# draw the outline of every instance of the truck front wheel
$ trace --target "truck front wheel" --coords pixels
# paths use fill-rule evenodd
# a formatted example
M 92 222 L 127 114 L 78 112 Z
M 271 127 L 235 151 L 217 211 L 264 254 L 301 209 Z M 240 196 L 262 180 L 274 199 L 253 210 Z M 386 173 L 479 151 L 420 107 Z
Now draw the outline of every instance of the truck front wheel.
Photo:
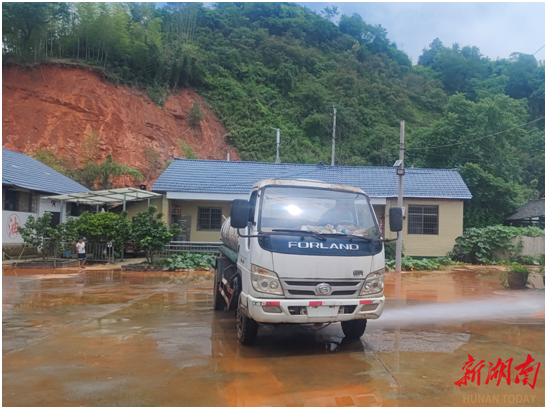
M 365 319 L 358 319 L 360 320 L 344 321 L 341 323 L 343 332 L 346 338 L 351 339 L 359 339 L 364 333 L 366 328 L 367 320 Z
M 237 328 L 238 340 L 241 345 L 249 346 L 253 344 L 256 338 L 258 330 L 258 323 L 252 319 L 247 317 L 241 310 L 239 307 L 237 310 Z

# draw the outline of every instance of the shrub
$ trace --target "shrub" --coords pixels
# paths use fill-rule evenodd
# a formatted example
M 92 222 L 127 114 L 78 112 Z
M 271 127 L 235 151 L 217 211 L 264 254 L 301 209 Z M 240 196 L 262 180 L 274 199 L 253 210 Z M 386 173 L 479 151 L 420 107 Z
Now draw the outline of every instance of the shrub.
M 524 265 L 534 265 L 536 264 L 536 260 L 534 256 L 532 255 L 524 255 L 520 256 L 517 256 L 514 258 L 517 263 Z
M 499 281 L 502 287 L 504 288 L 508 288 L 509 286 L 508 282 L 509 274 L 510 273 L 522 274 L 528 276 L 530 272 L 528 268 L 517 263 L 512 263 L 508 265 L 508 267 L 504 270 L 506 271 L 501 272 L 499 276 Z
M 194 128 L 199 125 L 202 120 L 204 116 L 204 115 L 201 109 L 201 105 L 198 101 L 194 101 L 192 107 L 189 112 L 189 123 L 192 128 Z
M 449 256 L 452 260 L 477 264 L 486 264 L 488 260 L 492 260 L 496 259 L 494 251 L 508 251 L 514 256 L 518 249 L 510 240 L 515 237 L 528 236 L 532 237 L 545 235 L 545 231 L 536 227 L 512 227 L 497 225 L 483 228 L 470 228 L 465 230 L 462 236 L 456 239 L 457 243 L 449 254 Z
M 165 102 L 165 89 L 161 85 L 155 84 L 154 85 L 150 85 L 146 87 L 146 90 L 147 94 L 153 102 L 157 105 L 161 107 L 163 107 L 163 106 Z
M 214 254 L 208 253 L 184 253 L 180 254 L 176 254 L 161 261 L 160 263 L 169 269 L 195 269 L 197 268 L 210 269 L 214 268 L 216 258 Z
M 402 270 L 408 271 L 429 270 L 437 270 L 441 269 L 443 265 L 450 265 L 455 263 L 447 257 L 443 257 L 434 259 L 415 259 L 411 257 L 406 256 L 402 258 L 401 263 Z M 386 268 L 389 270 L 394 270 L 395 266 L 395 260 L 386 260 Z
M 385 259 L 388 260 L 395 260 L 396 256 L 396 242 L 394 241 L 392 242 L 388 242 L 384 244 L 385 254 Z M 405 256 L 404 251 L 404 246 L 403 244 L 402 253 L 402 257 L 404 257 Z
M 179 142 L 180 148 L 180 152 L 181 156 L 187 159 L 198 159 L 198 157 L 193 151 L 191 147 L 185 142 L 181 140 Z
M 526 267 L 522 265 L 515 263 L 514 263 L 507 267 L 506 271 L 509 272 L 513 273 L 524 274 L 528 275 L 530 272 L 530 270 Z

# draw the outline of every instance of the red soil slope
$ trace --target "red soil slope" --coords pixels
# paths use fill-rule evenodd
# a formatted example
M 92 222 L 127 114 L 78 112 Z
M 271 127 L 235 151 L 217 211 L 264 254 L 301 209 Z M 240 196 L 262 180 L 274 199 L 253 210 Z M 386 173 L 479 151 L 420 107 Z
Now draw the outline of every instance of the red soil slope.
M 168 98 L 163 108 L 156 105 L 142 92 L 121 86 L 116 87 L 105 82 L 101 73 L 89 69 L 60 65 L 42 65 L 31 69 L 14 66 L 3 67 L 2 100 L 2 147 L 29 154 L 39 148 L 46 147 L 56 150 L 60 156 L 66 156 L 77 167 L 81 162 L 81 147 L 87 133 L 93 129 L 100 132 L 100 160 L 104 160 L 109 153 L 114 159 L 129 166 L 144 169 L 148 165 L 143 148 L 148 147 L 156 149 L 165 161 L 180 156 L 179 139 L 183 139 L 200 159 L 216 159 L 225 160 L 230 147 L 225 141 L 226 129 L 193 89 L 180 89 Z M 200 101 L 204 118 L 194 132 L 188 124 L 188 113 L 194 101 Z M 234 150 L 230 149 L 231 161 L 240 159 Z M 130 181 L 119 180 L 117 186 L 130 185 Z M 146 179 L 149 188 L 154 181 Z

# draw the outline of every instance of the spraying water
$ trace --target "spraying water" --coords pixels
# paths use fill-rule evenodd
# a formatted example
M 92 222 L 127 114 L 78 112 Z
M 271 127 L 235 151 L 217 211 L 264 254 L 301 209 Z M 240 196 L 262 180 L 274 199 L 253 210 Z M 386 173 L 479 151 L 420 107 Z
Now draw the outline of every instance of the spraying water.
M 522 294 L 507 296 L 501 296 L 477 300 L 448 303 L 430 303 L 411 306 L 407 305 L 396 307 L 386 306 L 380 320 L 374 320 L 373 327 L 398 327 L 405 328 L 431 324 L 447 325 L 474 321 L 498 319 L 520 319 L 538 314 L 545 310 L 545 297 L 544 292 L 523 292 Z

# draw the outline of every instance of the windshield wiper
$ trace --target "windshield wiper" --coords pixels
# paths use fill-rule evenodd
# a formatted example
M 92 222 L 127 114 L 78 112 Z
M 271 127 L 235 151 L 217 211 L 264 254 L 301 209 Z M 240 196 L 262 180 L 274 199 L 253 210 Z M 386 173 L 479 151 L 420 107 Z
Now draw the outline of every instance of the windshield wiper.
M 272 232 L 290 232 L 303 233 L 311 235 L 318 237 L 322 239 L 322 241 L 326 241 L 326 238 L 322 235 L 318 233 L 311 231 L 302 230 L 290 229 L 272 229 Z
M 351 234 L 347 234 L 344 236 L 348 237 L 362 239 L 369 242 L 373 242 L 374 240 L 375 239 L 364 236 L 360 236 Z

